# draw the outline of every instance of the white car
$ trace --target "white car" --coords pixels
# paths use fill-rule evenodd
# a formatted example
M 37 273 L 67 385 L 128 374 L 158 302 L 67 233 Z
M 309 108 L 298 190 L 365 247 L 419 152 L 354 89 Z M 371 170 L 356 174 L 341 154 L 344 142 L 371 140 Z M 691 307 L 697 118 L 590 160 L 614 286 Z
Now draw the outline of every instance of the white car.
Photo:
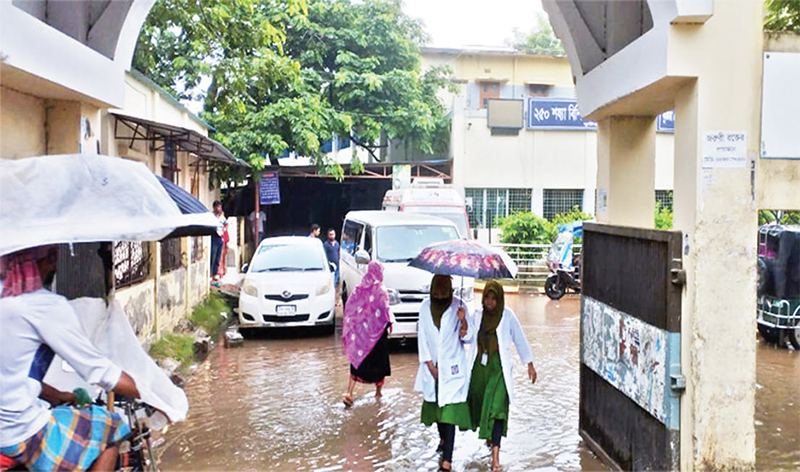
M 298 236 L 266 238 L 259 245 L 246 271 L 239 299 L 239 329 L 308 326 L 325 326 L 332 334 L 335 328 L 335 298 L 333 266 L 328 262 L 320 239 Z

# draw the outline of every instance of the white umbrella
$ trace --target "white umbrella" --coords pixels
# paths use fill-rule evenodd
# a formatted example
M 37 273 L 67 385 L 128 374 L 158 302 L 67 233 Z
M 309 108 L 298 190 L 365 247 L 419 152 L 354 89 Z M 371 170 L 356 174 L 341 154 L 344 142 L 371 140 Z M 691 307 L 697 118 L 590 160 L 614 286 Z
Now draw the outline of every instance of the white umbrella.
M 209 234 L 220 224 L 211 212 L 182 212 L 173 198 L 150 170 L 143 164 L 125 159 L 98 155 L 50 155 L 14 160 L 0 159 L 0 256 L 27 248 L 50 244 L 110 241 L 149 241 L 160 240 L 169 235 L 181 235 L 181 228 L 192 228 L 192 234 Z

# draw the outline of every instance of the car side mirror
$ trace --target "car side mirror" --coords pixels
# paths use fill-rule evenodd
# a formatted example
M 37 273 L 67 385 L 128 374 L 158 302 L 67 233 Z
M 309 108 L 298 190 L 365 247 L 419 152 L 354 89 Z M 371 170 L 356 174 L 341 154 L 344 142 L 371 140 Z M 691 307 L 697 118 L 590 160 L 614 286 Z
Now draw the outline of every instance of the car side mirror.
M 368 264 L 371 260 L 370 256 L 368 252 L 362 249 L 361 249 L 356 252 L 355 257 L 356 263 L 360 265 L 363 264 Z
M 241 273 L 247 273 L 249 267 L 249 263 L 244 263 L 241 268 Z

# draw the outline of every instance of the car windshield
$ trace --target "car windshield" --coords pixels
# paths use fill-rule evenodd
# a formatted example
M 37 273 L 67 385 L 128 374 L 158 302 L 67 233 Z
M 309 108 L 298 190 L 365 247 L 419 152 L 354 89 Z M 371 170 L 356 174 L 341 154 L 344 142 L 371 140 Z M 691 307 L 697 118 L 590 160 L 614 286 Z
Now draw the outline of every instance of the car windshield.
M 309 245 L 285 244 L 265 244 L 258 247 L 258 253 L 254 256 L 250 265 L 249 271 L 254 272 L 281 271 L 319 271 L 324 270 L 326 264 L 324 253 Z
M 447 219 L 456 224 L 459 234 L 464 238 L 468 237 L 468 229 L 465 210 L 464 208 L 455 206 L 433 206 L 411 205 L 404 206 L 404 211 L 410 212 L 427 214 Z
M 408 226 L 384 226 L 377 229 L 376 258 L 383 262 L 408 262 L 418 255 L 425 246 L 437 242 L 459 239 L 458 233 L 455 227 L 451 226 L 425 225 L 412 225 Z

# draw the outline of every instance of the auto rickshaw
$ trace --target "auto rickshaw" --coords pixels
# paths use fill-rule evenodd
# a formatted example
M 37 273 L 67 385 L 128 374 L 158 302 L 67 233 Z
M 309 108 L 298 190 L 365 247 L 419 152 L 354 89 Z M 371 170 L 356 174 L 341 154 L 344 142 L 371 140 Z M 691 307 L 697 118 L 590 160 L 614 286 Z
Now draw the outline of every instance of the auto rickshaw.
M 544 288 L 547 296 L 553 300 L 558 300 L 566 294 L 568 289 L 577 293 L 581 292 L 580 269 L 581 259 L 580 254 L 573 255 L 574 237 L 582 237 L 582 228 L 583 220 L 570 223 L 559 225 L 557 237 L 550 247 L 546 263 L 548 268 L 553 273 L 546 279 Z
M 800 226 L 771 224 L 759 227 L 758 254 L 757 323 L 759 332 L 766 341 L 774 344 L 785 345 L 788 340 L 795 349 L 800 350 Z

